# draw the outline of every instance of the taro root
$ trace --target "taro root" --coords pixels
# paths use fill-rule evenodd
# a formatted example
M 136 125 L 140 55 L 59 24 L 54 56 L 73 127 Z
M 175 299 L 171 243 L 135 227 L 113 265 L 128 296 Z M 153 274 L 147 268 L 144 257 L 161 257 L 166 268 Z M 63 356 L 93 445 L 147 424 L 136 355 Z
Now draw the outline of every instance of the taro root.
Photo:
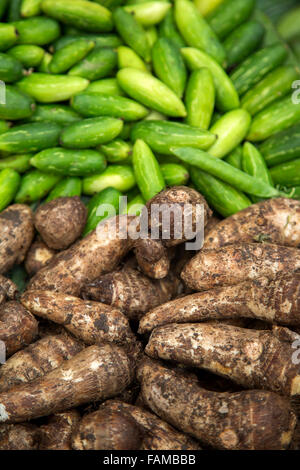
M 16 298 L 18 291 L 18 289 L 15 283 L 9 279 L 0 274 L 0 304 L 4 303 L 7 299 L 12 300 Z
M 32 424 L 0 424 L 0 450 L 37 450 L 39 445 L 40 436 L 40 432 L 38 427 Z
M 40 441 L 39 450 L 72 450 L 71 443 L 72 435 L 76 428 L 78 424 L 80 419 L 80 413 L 76 410 L 71 410 L 65 412 L 57 413 L 49 417 L 47 424 L 40 426 Z
M 56 251 L 50 248 L 41 240 L 36 240 L 31 246 L 27 254 L 25 261 L 25 268 L 30 277 L 35 274 L 41 269 L 46 266 L 56 253 Z

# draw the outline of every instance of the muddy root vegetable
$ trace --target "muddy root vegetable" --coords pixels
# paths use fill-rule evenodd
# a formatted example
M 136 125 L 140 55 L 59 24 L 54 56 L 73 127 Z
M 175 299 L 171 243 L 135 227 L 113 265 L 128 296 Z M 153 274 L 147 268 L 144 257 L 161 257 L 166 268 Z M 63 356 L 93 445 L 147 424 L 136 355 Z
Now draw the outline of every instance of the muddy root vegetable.
M 102 401 L 115 396 L 124 390 L 131 382 L 134 371 L 133 364 L 123 349 L 115 345 L 108 344 L 100 346 L 91 346 L 85 349 L 53 371 L 29 384 L 20 385 L 9 391 L 0 393 L 0 423 L 15 423 L 29 420 L 67 410 L 83 404 L 95 401 Z
M 215 449 L 240 450 L 271 450 L 288 448 L 291 442 L 297 419 L 291 410 L 289 401 L 285 398 L 272 392 L 256 390 L 228 393 L 211 392 L 199 386 L 197 382 L 163 366 L 156 361 L 150 360 L 142 363 L 139 368 L 138 375 L 141 386 L 143 399 L 146 405 L 161 418 L 183 432 L 185 432 Z
M 85 301 L 76 297 L 50 291 L 26 291 L 21 298 L 22 304 L 31 312 L 35 315 L 47 319 L 64 326 L 68 331 L 86 343 L 90 345 L 103 342 L 114 342 L 125 345 L 133 342 L 134 336 L 131 330 L 127 319 L 122 312 L 107 305 L 91 301 Z
M 76 428 L 80 420 L 80 413 L 76 410 L 71 410 L 69 411 L 63 412 L 55 414 L 49 417 L 47 424 L 40 426 L 40 441 L 39 450 L 72 450 L 71 443 L 72 435 Z
M 204 248 L 209 249 L 218 248 L 222 246 L 238 243 L 267 242 L 269 243 L 294 247 L 300 247 L 300 201 L 284 198 L 278 198 L 276 199 L 269 199 L 253 205 L 224 220 L 217 225 L 215 229 L 211 230 L 206 238 Z
M 27 205 L 16 204 L 9 207 L 0 213 L 0 273 L 5 273 L 15 264 L 21 263 L 24 259 L 33 239 L 34 234 L 33 217 L 32 211 Z
M 126 232 L 127 226 L 125 217 L 121 217 L 111 218 L 104 222 L 99 235 L 99 227 L 84 238 L 66 250 L 58 254 L 46 267 L 42 269 L 34 276 L 29 284 L 29 289 L 42 290 L 53 290 L 57 292 L 63 292 L 72 295 L 79 295 L 81 290 L 84 285 L 106 273 L 114 270 L 125 255 L 132 248 L 132 242 L 126 235 L 121 239 L 121 233 Z
M 75 196 L 76 197 L 62 197 L 51 201 L 39 207 L 35 214 L 34 223 L 37 230 L 48 247 L 57 250 L 63 250 L 67 248 L 79 238 L 85 226 L 87 218 L 87 210 L 85 206 L 81 201 L 79 197 Z
M 161 280 L 154 280 L 150 279 L 135 269 L 125 269 L 107 274 L 86 286 L 83 291 L 85 298 L 89 298 L 95 301 L 102 302 L 110 305 L 121 310 L 129 319 L 139 319 L 143 313 L 171 299 L 177 291 L 179 282 L 174 276 L 170 275 Z
M 8 424 L 0 424 L 0 450 L 37 450 L 39 445 L 40 435 L 39 428 L 32 424 L 18 424 L 14 425 Z
M 108 400 L 101 405 L 100 409 L 109 410 L 112 412 L 117 412 L 134 419 L 137 424 L 141 428 L 144 435 L 143 441 L 141 446 L 141 450 L 199 450 L 200 448 L 199 444 L 185 434 L 181 433 L 152 413 L 142 408 L 125 403 L 118 400 Z
M 80 352 L 85 346 L 74 338 L 67 334 L 61 335 L 57 335 L 47 336 L 37 341 L 23 350 L 18 352 L 8 359 L 4 365 L 0 368 L 0 392 L 6 391 L 18 385 L 31 382 L 43 376 L 61 365 L 66 360 L 70 359 Z
M 15 299 L 18 292 L 18 289 L 14 282 L 0 274 L 0 304 L 4 303 L 7 299 L 11 300 Z
M 271 332 L 246 329 L 220 323 L 204 324 L 191 324 L 172 324 L 157 328 L 152 333 L 145 351 L 150 357 L 176 361 L 189 366 L 205 369 L 229 379 L 248 389 L 259 389 L 270 390 L 288 396 L 300 395 L 300 365 L 293 362 L 293 350 L 290 344 L 278 340 Z
M 27 254 L 25 261 L 25 268 L 30 277 L 35 274 L 41 269 L 47 265 L 57 252 L 50 248 L 41 240 L 36 240 L 31 246 Z
M 222 320 L 230 318 L 249 318 L 258 319 L 272 323 L 276 322 L 280 324 L 300 326 L 300 273 L 281 275 L 272 280 L 266 278 L 262 278 L 232 286 L 221 287 L 179 298 L 168 302 L 155 308 L 144 315 L 140 320 L 139 333 L 146 333 L 152 331 L 155 327 L 172 323 L 178 323 L 199 322 L 213 320 Z
M 78 427 L 72 438 L 72 446 L 74 450 L 138 450 L 142 442 L 142 432 L 135 420 L 129 416 L 124 415 L 118 412 L 111 411 L 104 408 L 84 416 L 80 422 Z
M 293 273 L 300 269 L 300 251 L 294 248 L 268 244 L 237 244 L 225 246 L 217 249 L 201 250 L 184 268 L 181 275 L 182 279 L 189 288 L 200 291 L 211 289 L 215 287 L 232 285 L 240 283 L 247 280 L 254 280 L 264 276 L 271 279 L 280 274 L 287 273 Z
M 38 333 L 38 324 L 33 315 L 29 312 L 19 303 L 15 301 L 10 301 L 0 306 L 0 340 L 5 343 L 6 355 L 8 357 L 33 342 Z
M 140 239 L 136 242 L 134 251 L 139 266 L 142 272 L 149 277 L 153 279 L 161 279 L 165 278 L 168 274 L 170 269 L 170 260 L 168 252 L 160 240 L 156 240 L 149 238 L 144 239 Z

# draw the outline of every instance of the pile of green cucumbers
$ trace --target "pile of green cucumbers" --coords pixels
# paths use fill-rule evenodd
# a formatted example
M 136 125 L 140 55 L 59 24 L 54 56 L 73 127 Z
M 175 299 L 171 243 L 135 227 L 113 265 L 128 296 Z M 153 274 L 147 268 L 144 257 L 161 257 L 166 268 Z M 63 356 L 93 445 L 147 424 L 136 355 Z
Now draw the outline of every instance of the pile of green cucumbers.
M 93 0 L 0 0 L 0 111 L 0 211 L 13 202 L 35 205 L 64 196 L 84 196 L 89 208 L 89 217 L 85 234 L 94 229 L 99 220 L 96 214 L 100 204 L 110 204 L 118 210 L 120 195 L 128 195 L 128 205 L 123 211 L 131 213 L 167 186 L 189 185 L 199 190 L 218 213 L 227 217 L 263 199 L 282 196 L 300 199 L 300 104 L 298 59 L 285 43 L 270 20 L 258 9 L 254 0 Z

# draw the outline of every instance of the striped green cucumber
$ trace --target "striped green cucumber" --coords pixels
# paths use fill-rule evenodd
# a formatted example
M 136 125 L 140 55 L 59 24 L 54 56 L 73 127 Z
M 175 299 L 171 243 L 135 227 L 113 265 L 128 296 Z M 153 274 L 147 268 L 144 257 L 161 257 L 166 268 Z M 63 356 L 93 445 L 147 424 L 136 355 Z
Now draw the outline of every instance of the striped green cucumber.
M 214 208 L 218 213 L 225 217 L 228 217 L 248 207 L 252 204 L 249 198 L 243 193 L 228 184 L 213 176 L 197 168 L 193 167 L 190 170 L 191 179 L 198 191 L 203 194 L 210 206 Z
M 171 40 L 179 47 L 185 47 L 186 45 L 184 41 L 177 28 L 174 18 L 174 14 L 173 9 L 172 9 L 167 12 L 167 13 L 165 17 L 159 26 L 159 37 L 163 37 L 167 38 Z
M 292 160 L 296 158 L 300 158 L 300 124 L 291 127 L 286 130 L 280 132 L 269 138 L 259 145 L 259 149 L 264 158 L 266 162 L 268 167 L 272 167 Z
M 95 46 L 94 42 L 79 38 L 79 39 L 65 46 L 58 51 L 54 53 L 52 60 L 49 66 L 50 73 L 57 74 L 64 73 L 72 67 L 83 59 Z
M 89 34 L 81 32 L 80 36 L 62 36 L 51 46 L 51 50 L 53 49 L 54 52 L 56 52 L 65 46 L 79 39 L 84 39 L 88 41 L 92 41 L 95 43 L 95 47 L 109 47 L 113 48 L 117 47 L 122 44 L 121 40 L 117 35 L 111 34 Z
M 207 18 L 208 22 L 219 38 L 223 39 L 237 27 L 241 24 L 245 22 L 250 16 L 254 8 L 255 4 L 255 0 L 226 0 L 220 4 L 216 10 L 211 13 Z
M 99 93 L 92 93 L 84 92 L 86 93 L 77 94 L 72 100 L 71 105 L 76 111 L 86 117 L 110 116 L 130 121 L 139 120 L 143 118 L 148 114 L 148 110 L 140 104 L 128 98 L 120 96 L 111 96 Z
M 177 26 L 181 34 L 188 46 L 198 48 L 202 50 L 215 59 L 219 64 L 223 65 L 225 61 L 226 56 L 224 48 L 216 35 L 207 22 L 202 16 L 193 3 L 189 0 L 175 0 L 175 8 L 174 13 Z
M 251 54 L 256 51 L 261 43 L 265 33 L 265 29 L 262 24 L 257 21 L 248 21 L 235 29 L 225 40 L 223 44 L 227 55 L 227 66 L 230 67 L 237 66 Z
M 27 121 L 33 122 L 37 122 L 48 121 L 54 122 L 62 126 L 66 126 L 82 119 L 80 115 L 74 111 L 71 107 L 61 104 L 47 104 L 43 105 L 37 105 L 35 110 L 33 114 Z
M 108 162 L 113 163 L 117 163 L 129 160 L 132 156 L 132 146 L 130 143 L 120 139 L 117 139 L 107 144 L 101 145 L 99 149 L 105 156 Z
M 145 27 L 149 27 L 157 24 L 161 22 L 164 18 L 166 14 L 171 7 L 171 3 L 158 1 L 146 1 L 148 2 L 138 4 L 126 5 L 124 8 L 124 10 L 133 15 L 139 23 Z
M 242 170 L 242 169 L 243 150 L 241 146 L 238 146 L 237 148 L 226 157 L 223 160 L 230 164 L 234 167 L 240 170 Z
M 31 97 L 23 93 L 19 90 L 13 86 L 7 85 L 6 88 L 6 104 L 0 104 L 0 119 L 11 120 L 17 120 L 24 119 L 29 117 L 33 114 L 35 107 L 34 102 Z
M 108 187 L 92 197 L 88 204 L 88 213 L 87 222 L 82 235 L 85 236 L 96 228 L 99 223 L 107 218 L 118 214 L 119 210 L 120 198 L 122 197 L 122 193 L 118 190 L 112 187 Z
M 17 44 L 28 44 L 40 46 L 46 45 L 51 43 L 57 39 L 60 35 L 60 27 L 58 22 L 51 18 L 44 17 L 40 16 L 18 21 L 11 23 L 16 27 L 18 34 L 18 39 Z
M 130 13 L 126 12 L 123 8 L 119 7 L 113 12 L 113 17 L 116 29 L 124 41 L 126 45 L 130 47 L 140 56 L 147 62 L 150 62 L 151 58 L 151 54 L 150 45 L 148 42 L 146 34 L 143 28 Z
M 35 67 L 39 66 L 45 54 L 44 49 L 39 46 L 31 45 L 17 45 L 7 51 L 7 53 L 22 63 L 24 67 L 28 68 Z
M 256 52 L 250 56 L 236 68 L 230 76 L 233 83 L 239 95 L 242 95 L 259 82 L 267 74 L 278 66 L 281 65 L 287 56 L 287 50 L 282 44 L 274 44 L 276 45 L 269 46 Z
M 270 174 L 272 178 L 275 185 L 280 185 L 286 187 L 292 187 L 300 185 L 300 159 L 295 159 L 295 160 L 288 162 L 283 163 L 279 165 L 275 166 L 270 169 Z
M 32 203 L 39 200 L 44 198 L 49 192 L 58 182 L 61 178 L 61 176 L 48 173 L 44 173 L 37 170 L 32 170 L 24 175 L 21 181 L 20 186 L 15 198 L 15 203 Z
M 205 67 L 209 69 L 212 74 L 214 80 L 216 92 L 216 104 L 219 110 L 225 112 L 239 107 L 239 97 L 235 88 L 231 80 L 220 65 L 215 60 L 205 53 L 195 48 L 183 48 L 182 51 L 183 56 L 190 70 L 196 70 Z
M 154 151 L 166 155 L 172 155 L 170 148 L 173 146 L 180 146 L 180 145 L 203 149 L 208 149 L 216 141 L 216 136 L 207 131 L 181 123 L 153 120 L 155 121 L 143 121 L 134 125 L 131 134 L 131 139 L 133 142 L 138 139 L 144 140 L 150 147 Z
M 95 118 L 90 118 L 81 120 L 70 125 L 63 130 L 60 137 L 60 142 L 63 147 L 81 149 L 92 148 L 102 144 L 110 142 L 119 135 L 123 127 L 123 121 L 120 119 L 109 117 L 97 117 Z
M 11 47 L 16 43 L 18 38 L 18 34 L 16 28 L 12 25 L 4 23 L 0 23 L 0 51 L 5 51 Z
M 7 168 L 0 172 L 0 211 L 4 210 L 13 200 L 17 191 L 19 187 L 21 178 L 19 174 L 15 170 Z
M 215 88 L 213 78 L 210 70 L 206 68 L 201 68 L 203 69 L 196 70 L 191 73 L 186 90 L 185 97 L 185 101 L 187 112 L 186 124 L 197 127 L 207 130 L 210 126 L 215 104 Z
M 69 99 L 74 95 L 86 89 L 89 83 L 89 81 L 81 77 L 61 75 L 50 75 L 46 73 L 33 73 L 30 75 L 25 77 L 17 84 L 20 90 L 28 94 L 41 103 L 49 103 L 59 101 L 65 101 Z
M 101 153 L 94 150 L 73 150 L 56 147 L 58 148 L 50 148 L 35 155 L 31 160 L 32 165 L 41 171 L 68 176 L 85 176 L 96 172 L 100 173 L 104 171 L 106 167 L 106 162 L 105 158 Z
M 41 12 L 41 6 L 42 0 L 22 0 L 21 11 L 21 16 L 25 18 L 29 18 L 30 17 L 39 15 Z
M 300 119 L 300 106 L 294 103 L 290 94 L 288 96 L 272 104 L 256 115 L 252 122 L 248 136 L 248 140 L 256 142 L 262 141 L 275 134 L 296 124 Z
M 89 80 L 97 80 L 109 76 L 117 66 L 117 54 L 115 50 L 111 48 L 99 48 L 97 47 L 90 52 L 86 57 L 69 70 L 69 76 L 75 76 L 82 77 Z M 74 44 L 72 42 L 71 46 Z
M 152 49 L 152 63 L 156 76 L 181 98 L 185 88 L 187 77 L 186 67 L 178 47 L 170 40 L 166 38 L 161 38 L 157 40 Z
M 22 78 L 22 72 L 23 68 L 21 63 L 16 59 L 5 53 L 0 53 L 0 80 L 6 83 L 10 83 L 15 82 L 21 78 Z
M 33 154 L 19 154 L 17 155 L 13 155 L 5 158 L 1 158 L 0 161 L 0 170 L 7 168 L 13 169 L 19 173 L 23 173 L 27 171 L 30 167 L 30 160 L 33 156 Z
M 227 113 L 223 116 L 211 127 L 210 132 L 218 136 L 216 141 L 209 150 L 209 154 L 217 158 L 223 158 L 235 149 L 245 138 L 249 130 L 251 122 L 251 117 L 249 113 L 241 108 Z
M 273 186 L 273 182 L 271 176 L 264 159 L 258 149 L 253 145 L 249 142 L 246 142 L 243 147 L 243 152 L 242 167 L 245 172 L 250 175 L 262 180 L 271 186 Z M 255 203 L 261 201 L 262 199 L 255 196 L 250 196 L 251 200 Z
M 62 197 L 68 197 L 81 196 L 82 186 L 82 182 L 80 178 L 76 177 L 66 177 L 57 183 L 51 191 L 47 197 L 46 202 L 50 202 L 52 200 Z
M 74 26 L 79 29 L 95 33 L 108 32 L 112 30 L 113 28 L 112 14 L 108 9 L 97 3 L 81 0 L 42 0 L 42 10 L 46 15 L 56 19 L 62 23 Z
M 5 133 L 0 135 L 0 150 L 12 153 L 37 152 L 44 149 L 57 145 L 62 127 L 55 123 L 47 122 L 40 122 L 38 123 L 28 123 L 13 127 Z
M 295 80 L 299 79 L 299 73 L 294 66 L 280 66 L 271 72 L 260 82 L 253 88 L 248 91 L 243 97 L 241 101 L 242 107 L 248 111 L 252 115 L 254 115 L 261 111 L 279 98 L 284 96 L 289 93 L 292 88 L 292 85 Z
M 93 82 L 87 87 L 86 92 L 107 94 L 108 95 L 117 95 L 121 96 L 124 95 L 124 94 L 119 86 L 116 78 L 106 78 L 104 79 L 98 80 Z
M 174 163 L 166 163 L 160 165 L 160 169 L 165 182 L 167 186 L 173 186 L 186 185 L 189 179 L 189 173 L 187 169 L 182 165 Z
M 111 165 L 102 173 L 86 177 L 83 181 L 83 193 L 87 195 L 93 195 L 100 192 L 109 187 L 112 187 L 124 193 L 125 193 L 132 189 L 136 184 L 135 177 L 131 166 L 123 165 Z
M 118 83 L 125 92 L 132 98 L 146 106 L 159 112 L 161 112 L 168 116 L 175 117 L 186 117 L 186 111 L 183 103 L 173 91 L 158 79 L 150 74 L 131 68 L 126 68 L 120 70 L 117 74 Z
M 118 69 L 130 67 L 139 69 L 145 72 L 148 72 L 148 69 L 145 63 L 138 55 L 134 50 L 126 46 L 119 46 L 117 50 L 118 58 Z

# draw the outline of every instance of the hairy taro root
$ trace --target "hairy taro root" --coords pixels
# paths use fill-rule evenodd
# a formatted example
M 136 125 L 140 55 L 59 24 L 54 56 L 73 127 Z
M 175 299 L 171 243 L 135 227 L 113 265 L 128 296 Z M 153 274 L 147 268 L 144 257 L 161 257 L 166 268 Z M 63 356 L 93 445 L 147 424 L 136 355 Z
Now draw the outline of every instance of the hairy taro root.
M 46 266 L 54 256 L 56 253 L 56 251 L 48 247 L 44 242 L 40 240 L 36 240 L 31 246 L 27 254 L 24 265 L 27 272 L 29 276 L 32 276 L 38 272 L 38 271 Z
M 80 413 L 76 410 L 64 411 L 66 412 L 57 413 L 49 417 L 47 424 L 40 426 L 40 441 L 39 450 L 72 450 L 71 441 L 72 435 L 76 428 L 80 420 Z

